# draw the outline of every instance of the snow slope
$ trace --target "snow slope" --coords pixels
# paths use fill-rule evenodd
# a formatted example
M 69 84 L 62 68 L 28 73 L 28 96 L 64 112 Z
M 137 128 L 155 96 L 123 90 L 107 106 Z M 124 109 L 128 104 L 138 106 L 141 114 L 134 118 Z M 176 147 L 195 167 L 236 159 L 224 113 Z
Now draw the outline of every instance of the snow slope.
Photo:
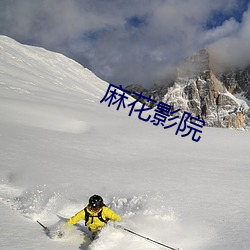
M 108 107 L 107 103 L 100 103 L 109 85 L 77 63 L 61 55 L 39 48 L 22 45 L 7 37 L 0 36 L 0 178 L 0 210 L 2 215 L 1 222 L 0 249 L 79 249 L 102 250 L 106 249 L 137 250 L 163 249 L 157 245 L 109 225 L 102 232 L 99 239 L 91 244 L 89 240 L 84 234 L 85 229 L 82 223 L 69 229 L 63 239 L 50 239 L 36 222 L 37 219 L 52 228 L 60 222 L 57 215 L 68 218 L 84 207 L 87 203 L 89 196 L 96 193 L 102 195 L 107 205 L 113 209 L 123 217 L 123 226 L 138 233 L 173 247 L 180 247 L 186 250 L 210 250 L 214 249 L 227 250 L 248 250 L 250 246 L 250 202 L 249 133 L 240 131 L 204 128 L 199 142 L 192 141 L 191 137 L 183 137 L 175 134 L 175 127 L 166 130 L 143 121 L 139 120 L 136 113 L 129 117 L 127 109 L 117 111 L 115 106 Z M 130 98 L 126 101 L 130 103 L 134 100 Z

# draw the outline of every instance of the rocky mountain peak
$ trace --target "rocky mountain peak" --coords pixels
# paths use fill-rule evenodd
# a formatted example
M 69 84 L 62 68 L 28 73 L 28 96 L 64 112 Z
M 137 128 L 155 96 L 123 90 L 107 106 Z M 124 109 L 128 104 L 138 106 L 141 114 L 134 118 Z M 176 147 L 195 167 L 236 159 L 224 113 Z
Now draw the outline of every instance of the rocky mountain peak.
M 205 48 L 190 57 L 179 67 L 177 77 L 173 85 L 167 91 L 163 99 L 167 103 L 175 107 L 175 109 L 180 108 L 182 112 L 186 111 L 191 113 L 194 117 L 200 115 L 205 122 L 207 126 L 244 129 L 250 127 L 250 109 L 245 101 L 237 98 L 233 94 L 234 91 L 229 91 L 233 84 L 235 90 L 237 86 L 242 86 L 244 79 L 240 77 L 237 80 L 242 85 L 236 84 L 236 79 L 237 78 L 230 77 L 230 85 L 228 81 L 223 81 L 213 72 L 209 53 Z
M 250 104 L 250 65 L 244 68 L 243 68 L 228 70 L 219 74 L 218 75 L 218 79 L 224 83 L 228 91 L 233 94 L 239 94 L 243 97 L 247 99 Z
M 246 129 L 250 129 L 250 109 L 245 100 L 237 98 L 234 94 L 237 93 L 244 93 L 244 97 L 250 96 L 250 67 L 244 70 L 238 71 L 232 71 L 224 73 L 214 73 L 213 66 L 211 62 L 209 51 L 204 48 L 193 55 L 189 57 L 178 67 L 176 78 L 172 84 L 167 86 L 155 87 L 149 90 L 143 90 L 144 94 L 153 96 L 158 101 L 162 101 L 172 106 L 173 111 L 174 110 L 180 109 L 180 115 L 182 115 L 185 111 L 191 113 L 194 117 L 200 116 L 205 122 L 207 126 L 229 128 Z
M 193 77 L 199 75 L 205 74 L 210 68 L 210 63 L 209 54 L 208 50 L 204 49 L 201 49 L 201 50 L 189 57 L 178 67 L 177 72 L 177 77 Z

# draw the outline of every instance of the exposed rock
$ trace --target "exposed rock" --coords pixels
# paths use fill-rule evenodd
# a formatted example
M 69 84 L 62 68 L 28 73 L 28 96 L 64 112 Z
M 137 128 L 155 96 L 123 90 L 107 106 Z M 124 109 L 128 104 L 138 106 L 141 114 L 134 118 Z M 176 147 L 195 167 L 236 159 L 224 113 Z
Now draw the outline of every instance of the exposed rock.
M 250 67 L 244 70 L 231 71 L 226 73 L 214 73 L 210 64 L 209 52 L 204 49 L 189 57 L 177 70 L 177 77 L 171 86 L 167 86 L 155 87 L 149 90 L 142 89 L 143 87 L 137 88 L 137 92 L 143 92 L 145 96 L 151 95 L 155 100 L 164 102 L 172 106 L 172 110 L 180 109 L 180 115 L 185 111 L 189 112 L 195 117 L 199 116 L 206 122 L 206 126 L 210 126 L 227 128 L 246 129 L 250 128 L 250 109 L 246 102 L 243 100 L 237 98 L 232 94 L 239 93 L 250 98 Z
M 242 95 L 243 96 L 249 100 L 250 100 L 250 66 L 247 67 L 243 69 L 229 70 L 226 72 L 222 73 L 218 73 L 218 79 L 223 82 L 230 93 L 234 94 L 241 93 Z
M 134 92 L 138 93 L 147 91 L 142 84 L 132 84 L 125 87 L 127 88 L 124 88 L 132 93 Z
M 180 108 L 182 113 L 185 111 L 190 112 L 194 117 L 200 115 L 205 122 L 207 126 L 211 126 L 242 129 L 250 127 L 248 116 L 249 108 L 247 104 L 242 100 L 240 100 L 235 97 L 227 90 L 227 85 L 226 85 L 218 79 L 211 69 L 208 51 L 203 49 L 196 54 L 187 59 L 185 63 L 180 67 L 178 76 L 173 86 L 168 91 L 164 97 L 163 100 L 174 107 L 174 109 Z M 229 86 L 232 90 L 232 85 L 228 85 Z M 248 76 L 245 72 L 244 76 Z

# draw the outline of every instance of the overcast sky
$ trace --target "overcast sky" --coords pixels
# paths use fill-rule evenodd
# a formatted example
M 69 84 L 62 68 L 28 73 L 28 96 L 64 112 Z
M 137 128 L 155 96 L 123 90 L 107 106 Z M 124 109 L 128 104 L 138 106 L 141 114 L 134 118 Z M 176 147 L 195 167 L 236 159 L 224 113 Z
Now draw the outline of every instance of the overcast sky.
M 165 77 L 167 72 L 184 58 L 201 48 L 210 46 L 221 61 L 225 63 L 250 63 L 250 15 L 249 0 L 0 0 L 0 33 L 11 37 L 22 43 L 39 46 L 62 53 L 76 60 L 91 70 L 101 78 L 115 84 L 127 85 L 131 83 L 141 83 L 147 86 Z

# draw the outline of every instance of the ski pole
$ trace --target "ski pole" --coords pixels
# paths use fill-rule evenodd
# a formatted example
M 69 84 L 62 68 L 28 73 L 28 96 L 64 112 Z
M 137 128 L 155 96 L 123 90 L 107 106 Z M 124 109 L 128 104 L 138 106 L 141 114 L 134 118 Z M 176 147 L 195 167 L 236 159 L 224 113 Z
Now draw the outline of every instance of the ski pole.
M 37 220 L 37 223 L 43 227 L 45 229 L 43 230 L 48 230 L 48 228 L 42 224 L 42 223 Z
M 166 245 L 162 243 L 156 241 L 144 236 L 130 230 L 125 228 L 121 228 L 124 230 L 130 233 L 145 239 L 152 242 L 167 248 L 173 250 L 181 250 L 178 248 L 174 248 Z

